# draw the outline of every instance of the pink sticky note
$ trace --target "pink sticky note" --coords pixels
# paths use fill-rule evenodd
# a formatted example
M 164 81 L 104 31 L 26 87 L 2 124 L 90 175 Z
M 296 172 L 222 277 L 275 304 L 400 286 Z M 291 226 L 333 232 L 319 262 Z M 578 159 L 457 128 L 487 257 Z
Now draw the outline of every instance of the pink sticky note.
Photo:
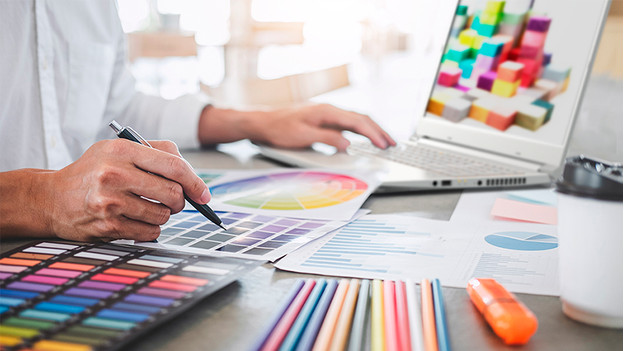
M 531 204 L 502 198 L 497 198 L 491 211 L 492 216 L 507 220 L 516 220 L 521 221 L 557 225 L 557 211 L 556 207 L 535 204 Z

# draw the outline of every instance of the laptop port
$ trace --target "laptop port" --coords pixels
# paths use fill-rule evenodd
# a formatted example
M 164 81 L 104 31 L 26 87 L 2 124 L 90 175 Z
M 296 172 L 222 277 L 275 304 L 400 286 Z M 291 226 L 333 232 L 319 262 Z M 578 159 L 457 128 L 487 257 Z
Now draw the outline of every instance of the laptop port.
M 443 180 L 442 182 L 441 180 L 441 185 L 444 186 L 450 186 L 451 184 L 451 180 Z

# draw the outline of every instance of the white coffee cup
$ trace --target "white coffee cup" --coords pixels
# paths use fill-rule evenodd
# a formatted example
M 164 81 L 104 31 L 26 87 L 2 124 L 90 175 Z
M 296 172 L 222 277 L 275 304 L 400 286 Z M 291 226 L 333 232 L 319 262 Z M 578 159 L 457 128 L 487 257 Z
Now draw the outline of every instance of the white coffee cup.
M 622 177 L 622 165 L 593 160 L 582 156 L 567 158 L 562 177 L 557 181 L 558 205 L 560 291 L 563 311 L 568 317 L 589 324 L 614 328 L 622 328 L 623 293 L 622 288 L 623 284 Z

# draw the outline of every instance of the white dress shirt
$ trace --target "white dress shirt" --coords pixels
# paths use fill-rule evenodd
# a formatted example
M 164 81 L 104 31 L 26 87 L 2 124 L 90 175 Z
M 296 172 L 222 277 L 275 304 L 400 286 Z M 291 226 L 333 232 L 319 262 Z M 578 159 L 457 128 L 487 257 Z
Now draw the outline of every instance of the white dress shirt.
M 121 26 L 114 1 L 26 0 L 0 0 L 0 171 L 29 167 L 36 168 L 59 169 L 74 161 L 97 140 L 115 138 L 114 134 L 107 124 L 114 118 L 123 125 L 130 125 L 147 139 L 168 139 L 177 143 L 180 148 L 198 147 L 197 128 L 201 111 L 208 102 L 204 96 L 185 96 L 171 101 L 135 92 L 135 82 L 127 66 L 126 38 Z

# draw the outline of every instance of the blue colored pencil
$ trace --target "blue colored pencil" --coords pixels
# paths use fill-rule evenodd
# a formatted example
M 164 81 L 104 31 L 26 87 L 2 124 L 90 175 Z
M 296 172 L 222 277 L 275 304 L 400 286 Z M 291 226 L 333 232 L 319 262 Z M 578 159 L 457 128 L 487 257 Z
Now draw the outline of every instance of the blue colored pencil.
M 448 334 L 443 297 L 441 285 L 439 279 L 434 279 L 432 283 L 432 291 L 433 295 L 434 307 L 438 345 L 440 351 L 450 351 L 450 344 L 448 338 Z
M 298 279 L 293 286 L 289 292 L 284 300 L 284 304 L 280 307 L 271 322 L 261 335 L 252 348 L 252 350 L 260 350 L 269 337 L 276 326 L 303 286 L 305 281 L 302 279 Z
M 329 280 L 325 289 L 309 321 L 306 329 L 301 337 L 296 349 L 298 351 L 310 351 L 314 345 L 315 341 L 335 292 L 338 284 L 337 280 Z
M 348 348 L 349 351 L 359 351 L 364 349 L 363 341 L 364 337 L 366 316 L 368 311 L 370 294 L 370 280 L 362 280 L 358 297 L 355 313 L 353 318 L 351 334 L 349 339 Z
M 327 281 L 324 279 L 319 279 L 316 285 L 308 297 L 306 302 L 281 345 L 280 350 L 293 350 L 298 343 L 320 299 L 324 290 L 327 285 Z

